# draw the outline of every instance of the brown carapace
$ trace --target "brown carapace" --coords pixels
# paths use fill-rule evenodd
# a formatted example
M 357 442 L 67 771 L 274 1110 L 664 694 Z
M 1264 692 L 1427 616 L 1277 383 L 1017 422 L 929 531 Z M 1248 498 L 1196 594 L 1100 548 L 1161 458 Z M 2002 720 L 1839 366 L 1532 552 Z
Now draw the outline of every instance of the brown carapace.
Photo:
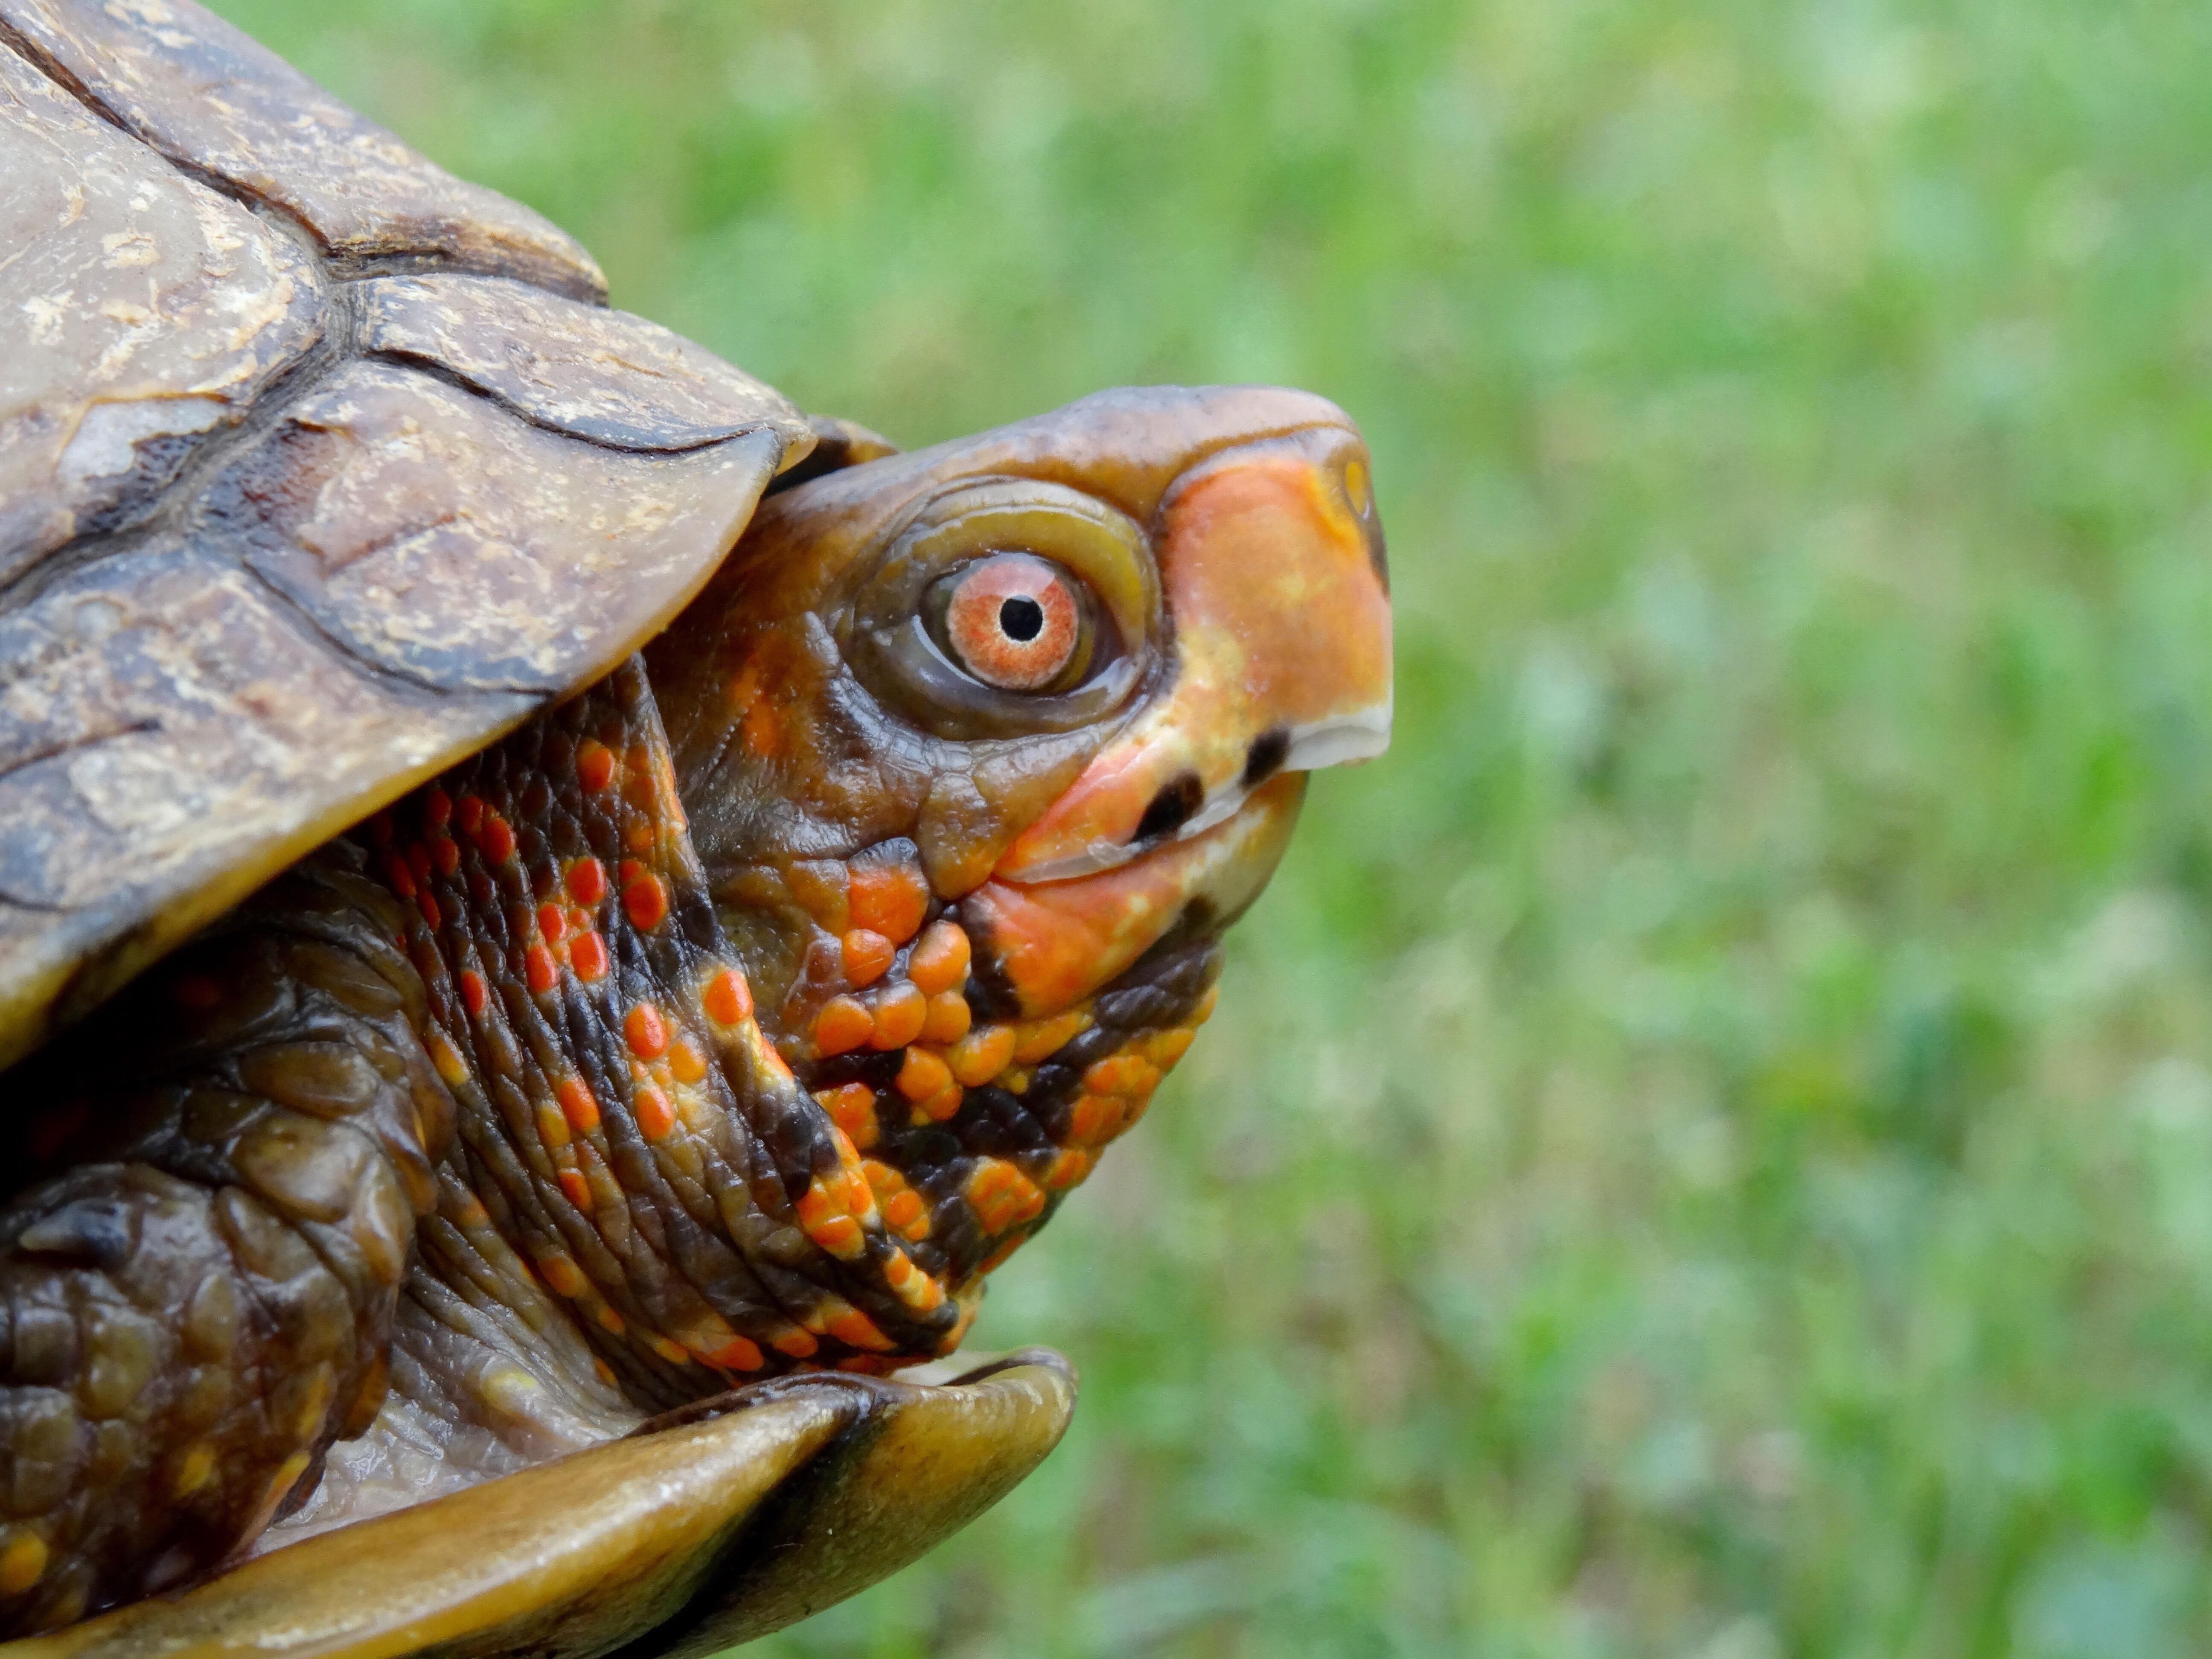
M 846 465 L 770 495 L 722 570 L 640 657 L 340 836 L 9 1074 L 30 1122 L 25 1175 L 0 1224 L 0 1621 L 21 1632 L 185 1584 L 247 1553 L 461 1489 L 631 1432 L 652 1416 L 793 1370 L 884 1373 L 957 1347 L 990 1272 L 1024 1243 L 1133 1123 L 1213 1008 L 1220 937 L 1272 872 L 1313 767 L 1377 751 L 1389 719 L 1388 598 L 1363 445 L 1338 410 L 1304 393 L 1157 390 L 1105 394 L 975 440 Z

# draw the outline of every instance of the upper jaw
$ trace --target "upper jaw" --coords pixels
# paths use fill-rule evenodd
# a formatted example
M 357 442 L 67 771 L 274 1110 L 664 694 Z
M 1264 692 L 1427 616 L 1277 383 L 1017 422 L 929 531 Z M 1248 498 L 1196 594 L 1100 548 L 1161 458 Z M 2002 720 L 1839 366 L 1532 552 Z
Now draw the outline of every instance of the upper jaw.
M 1249 783 L 1243 774 L 1210 790 L 1198 811 L 1174 831 L 1163 836 L 1136 839 L 1098 837 L 1054 856 L 1003 860 L 996 873 L 1000 879 L 1027 885 L 1070 880 L 1113 869 L 1154 851 L 1203 836 L 1237 814 L 1264 780 Z M 1387 750 L 1391 735 L 1392 704 L 1388 697 L 1380 703 L 1291 727 L 1278 773 L 1307 772 L 1376 758 Z

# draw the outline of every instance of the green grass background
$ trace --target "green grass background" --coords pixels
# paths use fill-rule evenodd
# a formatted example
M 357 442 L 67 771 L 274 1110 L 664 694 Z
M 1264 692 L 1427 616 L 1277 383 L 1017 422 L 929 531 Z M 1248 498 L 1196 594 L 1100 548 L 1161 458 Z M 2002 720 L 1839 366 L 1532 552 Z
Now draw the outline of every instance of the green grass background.
M 1326 392 L 1364 424 L 1394 544 L 1401 651 L 1397 746 L 1383 763 L 1320 781 L 1292 859 L 1236 943 L 1223 1011 L 1146 1122 L 1044 1237 L 1000 1275 L 978 1341 L 1056 1344 L 1084 1368 L 1085 1403 L 1064 1449 L 996 1513 L 900 1578 L 755 1650 L 780 1656 L 2177 1656 L 2212 1647 L 2212 11 L 2176 0 L 1139 0 L 727 4 L 717 0 L 217 0 L 221 9 L 447 164 L 538 205 L 598 251 L 621 303 L 691 334 L 817 407 L 923 443 L 1122 382 L 1266 379 Z

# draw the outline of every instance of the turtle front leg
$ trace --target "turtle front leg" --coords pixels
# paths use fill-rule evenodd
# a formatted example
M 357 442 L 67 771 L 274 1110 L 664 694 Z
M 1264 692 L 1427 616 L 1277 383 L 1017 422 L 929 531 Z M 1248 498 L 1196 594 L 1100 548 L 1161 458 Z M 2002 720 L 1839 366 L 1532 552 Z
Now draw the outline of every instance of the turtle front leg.
M 54 1628 L 103 1607 L 178 1585 L 232 1557 L 308 1491 L 325 1450 L 373 1418 L 385 1394 L 390 1328 L 418 1216 L 433 1200 L 432 1162 L 450 1134 L 453 1104 L 421 1041 L 422 982 L 392 942 L 398 927 L 392 899 L 327 854 L 276 882 L 220 933 L 187 949 L 88 1024 L 13 1072 L 13 1101 L 29 1122 L 27 1179 L 0 1216 L 0 1633 Z

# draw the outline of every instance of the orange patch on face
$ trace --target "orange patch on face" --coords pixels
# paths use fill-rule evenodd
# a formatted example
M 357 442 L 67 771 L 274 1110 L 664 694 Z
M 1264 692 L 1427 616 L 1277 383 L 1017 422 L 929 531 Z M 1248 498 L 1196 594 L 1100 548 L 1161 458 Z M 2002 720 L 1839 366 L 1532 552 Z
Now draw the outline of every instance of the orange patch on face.
M 1191 1047 L 1196 1034 L 1194 1030 L 1185 1027 L 1176 1027 L 1152 1032 L 1142 1038 L 1138 1045 L 1144 1055 L 1163 1073 L 1173 1066 Z
M 1126 1107 L 1118 1097 L 1085 1094 L 1078 1097 L 1069 1115 L 1069 1140 L 1080 1148 L 1094 1148 L 1102 1144 L 1120 1128 Z
M 558 944 L 566 935 L 568 928 L 566 917 L 559 907 L 552 903 L 545 903 L 538 908 L 537 917 L 539 932 L 548 944 Z
M 953 990 L 965 981 L 971 964 L 971 945 L 966 933 L 955 923 L 941 921 L 933 924 L 915 948 L 909 961 L 908 974 L 914 982 L 929 997 Z
M 889 1351 L 896 1346 L 865 1314 L 844 1304 L 842 1310 L 828 1320 L 825 1333 L 850 1346 L 880 1352 Z
M 956 1081 L 937 1093 L 919 1103 L 915 1121 L 946 1122 L 957 1114 L 964 1099 L 964 1089 Z
M 495 812 L 487 814 L 481 833 L 479 845 L 486 859 L 493 864 L 502 864 L 514 854 L 515 839 L 511 827 L 504 817 Z
M 589 1289 L 588 1282 L 573 1259 L 564 1254 L 550 1254 L 538 1259 L 537 1265 L 540 1275 L 550 1288 L 564 1297 L 574 1297 L 582 1295 Z
M 568 1123 L 564 1115 L 556 1105 L 540 1103 L 535 1109 L 533 1113 L 540 1141 L 550 1149 L 557 1150 L 570 1144 L 571 1133 Z
M 457 872 L 459 860 L 459 845 L 449 836 L 441 836 L 432 843 L 432 858 L 437 870 L 445 876 L 451 877 Z
M 664 1139 L 672 1131 L 675 1122 L 675 1111 L 665 1094 L 651 1084 L 641 1084 L 636 1088 L 634 1102 L 634 1112 L 641 1133 L 649 1141 L 656 1142 Z
M 625 885 L 623 891 L 623 908 L 634 925 L 641 931 L 650 931 L 659 925 L 668 915 L 668 902 L 665 887 L 658 876 L 648 871 L 640 873 Z
M 896 945 L 912 938 L 921 927 L 927 908 L 928 890 L 920 872 L 907 865 L 859 867 L 852 872 L 849 882 L 849 913 L 852 927 L 876 933 Z
M 771 1339 L 770 1346 L 788 1358 L 805 1359 L 817 1352 L 818 1344 L 812 1335 L 802 1330 L 793 1328 Z
M 669 1040 L 666 1024 L 657 1007 L 650 1003 L 640 1003 L 631 1009 L 624 1022 L 625 1040 L 632 1053 L 643 1060 L 655 1059 L 666 1051 Z
M 598 903 L 607 890 L 605 867 L 597 858 L 587 856 L 578 860 L 569 866 L 565 879 L 565 884 L 571 897 L 578 904 L 588 907 Z
M 423 814 L 426 823 L 434 830 L 442 828 L 451 820 L 453 805 L 450 797 L 442 788 L 434 787 L 424 797 Z
M 586 793 L 596 793 L 604 789 L 611 780 L 616 768 L 616 757 L 609 748 L 594 739 L 586 739 L 579 746 L 576 755 L 576 769 L 580 781 Z
M 813 1036 L 817 1054 L 826 1057 L 847 1052 L 863 1045 L 873 1033 L 873 1019 L 868 1010 L 857 999 L 840 995 L 826 1003 L 816 1018 Z
M 593 1207 L 593 1200 L 588 1182 L 580 1170 L 564 1169 L 558 1172 L 557 1181 L 564 1195 L 571 1206 L 580 1211 L 589 1212 Z
M 1085 1070 L 1082 1085 L 1091 1092 L 1132 1097 L 1149 1092 L 1159 1082 L 1159 1070 L 1139 1055 L 1126 1051 L 1099 1060 Z
M 906 1047 L 921 1036 L 927 1012 L 927 1002 L 920 990 L 908 982 L 892 987 L 878 998 L 873 1016 L 873 1029 L 869 1042 L 873 1048 L 888 1051 Z
M 384 866 L 387 882 L 396 894 L 403 899 L 411 901 L 416 897 L 418 890 L 414 878 L 404 860 L 395 854 L 386 856 Z
M 649 1346 L 656 1355 L 672 1364 L 683 1365 L 691 1364 L 691 1355 L 682 1346 L 664 1335 L 653 1338 Z
M 595 932 L 586 932 L 578 936 L 570 950 L 570 962 L 580 978 L 588 982 L 597 981 L 607 973 L 609 963 L 608 953 L 603 938 Z

